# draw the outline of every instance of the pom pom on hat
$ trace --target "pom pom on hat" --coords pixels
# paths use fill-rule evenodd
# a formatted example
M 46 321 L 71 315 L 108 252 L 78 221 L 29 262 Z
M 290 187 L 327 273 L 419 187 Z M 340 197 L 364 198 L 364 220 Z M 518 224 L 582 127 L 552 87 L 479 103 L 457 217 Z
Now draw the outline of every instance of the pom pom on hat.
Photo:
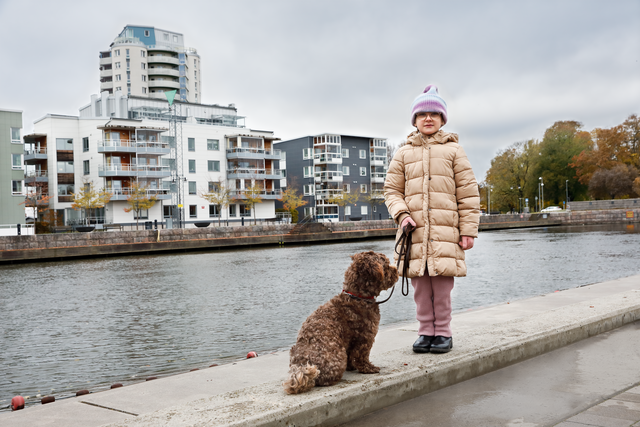
M 437 87 L 434 85 L 428 85 L 423 92 L 413 101 L 412 108 L 411 123 L 414 127 L 417 113 L 435 112 L 440 113 L 443 121 L 443 125 L 447 123 L 447 106 L 445 101 L 439 96 Z

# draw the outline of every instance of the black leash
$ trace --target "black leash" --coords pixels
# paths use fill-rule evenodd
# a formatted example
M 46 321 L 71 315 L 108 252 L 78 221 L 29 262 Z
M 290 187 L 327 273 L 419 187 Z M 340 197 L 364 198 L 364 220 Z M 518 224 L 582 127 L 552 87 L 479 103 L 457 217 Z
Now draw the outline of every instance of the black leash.
M 406 297 L 409 293 L 409 280 L 408 275 L 409 269 L 410 253 L 412 242 L 412 233 L 416 227 L 410 223 L 407 223 L 403 228 L 403 232 L 396 242 L 394 250 L 398 257 L 397 267 L 399 270 L 400 262 L 403 261 L 402 276 L 401 284 L 402 288 L 402 294 Z M 395 289 L 395 283 L 391 292 L 385 300 L 375 302 L 378 304 L 386 303 L 391 297 Z M 400 252 L 398 252 L 398 246 L 400 246 Z M 405 282 L 406 284 L 406 293 L 405 290 Z

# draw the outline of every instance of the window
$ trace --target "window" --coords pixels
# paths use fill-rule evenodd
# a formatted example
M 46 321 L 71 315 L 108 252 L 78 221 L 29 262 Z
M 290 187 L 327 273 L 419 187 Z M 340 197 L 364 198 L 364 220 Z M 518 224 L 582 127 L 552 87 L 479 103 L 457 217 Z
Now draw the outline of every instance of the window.
M 126 49 L 126 57 L 129 57 L 130 51 L 130 49 Z
M 147 219 L 149 218 L 148 209 L 144 209 L 140 210 L 139 215 L 138 212 L 134 210 L 134 220 L 137 219 Z
M 207 150 L 212 151 L 218 151 L 219 149 L 219 140 L 215 139 L 207 139 Z
M 209 217 L 220 217 L 220 206 L 218 205 L 209 204 Z
M 147 77 L 146 75 L 142 75 L 141 77 L 143 82 L 147 81 Z
M 236 217 L 237 215 L 236 210 L 236 206 L 235 204 L 233 205 L 229 205 L 229 217 Z
M 366 150 L 361 150 L 363 149 L 359 150 L 359 158 L 362 159 L 366 159 Z
M 115 77 L 115 81 L 121 81 L 121 75 L 119 74 L 118 73 Z
M 197 71 L 198 70 L 194 71 L 194 80 L 197 80 Z
M 364 216 L 368 215 L 368 207 L 366 205 L 362 205 L 364 206 L 361 206 L 361 215 Z
M 142 50 L 140 51 L 141 57 L 146 57 L 146 52 Z
M 196 195 L 197 193 L 197 188 L 196 184 L 198 184 L 194 181 L 189 181 L 188 184 L 188 190 L 190 195 Z
M 189 159 L 188 163 L 189 167 L 189 173 L 196 173 L 196 161 L 193 159 Z
M 251 215 L 251 210 L 247 205 L 241 204 L 240 205 L 240 217 L 250 217 Z
M 143 70 L 146 69 L 146 63 L 141 63 L 141 67 Z
M 11 143 L 21 143 L 20 132 L 20 128 L 11 127 Z
M 147 88 L 143 87 L 142 89 L 142 93 L 145 94 L 147 93 Z
M 128 82 L 130 82 L 130 71 L 126 71 L 127 79 Z
M 349 158 L 349 149 L 342 149 L 342 157 L 345 158 Z
M 13 180 L 12 183 L 12 195 L 22 195 L 22 191 L 23 185 L 21 180 Z
M 199 83 L 195 82 L 195 89 L 197 92 L 198 88 L 198 84 Z
M 360 184 L 360 193 L 367 193 L 367 184 Z
M 189 205 L 189 217 L 192 218 L 197 218 L 197 205 Z
M 12 154 L 12 169 L 22 169 L 22 155 L 20 154 Z
M 121 91 L 121 86 L 119 86 L 115 88 L 117 92 L 118 91 Z
M 83 174 L 85 175 L 89 175 L 90 173 L 90 162 L 89 160 L 85 160 L 84 162 L 83 160 Z
M 120 62 L 116 62 L 115 64 L 115 68 L 118 69 L 120 69 L 121 65 L 121 64 Z
M 174 43 L 178 43 L 178 37 L 177 35 L 173 35 L 173 41 Z
M 346 176 L 350 175 L 350 167 L 348 166 L 342 166 L 343 175 Z
M 345 209 L 345 215 L 347 216 L 351 215 L 351 206 L 346 206 Z
M 313 185 L 304 185 L 303 187 L 303 191 L 305 196 L 313 195 Z
M 362 176 L 366 176 L 367 175 L 366 172 L 366 167 L 360 167 L 360 174 L 358 175 Z
M 74 172 L 73 167 L 73 161 L 58 161 L 57 164 L 57 172 L 60 173 L 72 173 Z
M 117 49 L 114 51 L 114 55 L 112 56 L 120 56 L 120 51 L 121 50 Z
M 150 31 L 148 30 L 144 30 L 144 35 L 145 37 L 149 37 L 150 35 Z
M 343 191 L 346 193 L 350 193 L 350 184 L 343 184 Z
M 306 179 L 307 178 L 312 176 L 312 170 L 311 166 L 304 166 L 303 169 L 303 175 Z
M 57 138 L 56 141 L 56 148 L 57 150 L 68 151 L 72 151 L 73 149 L 73 140 L 68 138 Z
M 130 59 L 126 59 L 126 69 L 129 70 L 130 68 Z
M 305 218 L 313 215 L 313 208 L 309 207 L 305 207 L 304 210 L 304 216 Z
M 195 151 L 195 138 L 188 138 L 188 151 Z
M 194 67 L 197 66 L 197 61 L 194 57 Z
M 217 182 L 209 181 L 208 184 L 208 191 L 209 193 L 213 193 L 219 191 L 219 185 Z
M 209 160 L 208 163 L 208 171 L 211 172 L 220 172 L 220 163 L 219 161 L 215 161 Z
M 70 196 L 75 191 L 74 189 L 74 185 L 64 184 L 60 184 L 62 185 L 58 185 L 58 193 L 59 195 L 63 195 Z
M 82 141 L 83 152 L 85 152 L 89 151 L 89 139 L 88 137 L 84 137 L 83 136 Z
M 169 41 L 169 34 L 165 33 L 163 33 L 163 38 L 165 41 Z
M 309 148 L 304 148 L 303 151 L 303 160 L 308 160 L 312 158 L 311 151 L 311 149 Z

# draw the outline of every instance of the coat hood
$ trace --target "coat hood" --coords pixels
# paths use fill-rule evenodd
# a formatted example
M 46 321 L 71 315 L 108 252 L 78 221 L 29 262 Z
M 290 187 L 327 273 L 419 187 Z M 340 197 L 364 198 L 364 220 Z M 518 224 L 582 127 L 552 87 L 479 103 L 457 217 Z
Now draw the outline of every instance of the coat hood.
M 458 143 L 458 135 L 454 133 L 450 133 L 439 130 L 434 134 L 427 137 L 422 136 L 420 132 L 416 130 L 409 134 L 407 138 L 406 144 L 410 144 L 418 146 L 423 144 L 423 141 L 429 143 L 436 143 L 441 144 L 449 142 L 453 142 Z

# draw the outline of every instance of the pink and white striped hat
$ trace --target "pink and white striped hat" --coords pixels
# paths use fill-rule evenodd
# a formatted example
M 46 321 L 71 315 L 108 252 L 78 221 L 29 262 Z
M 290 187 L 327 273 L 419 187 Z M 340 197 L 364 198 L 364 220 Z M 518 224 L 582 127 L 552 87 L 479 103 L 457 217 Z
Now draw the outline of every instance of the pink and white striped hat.
M 447 123 L 447 106 L 445 101 L 439 96 L 437 87 L 434 85 L 428 85 L 425 89 L 422 94 L 415 98 L 412 105 L 412 110 L 411 123 L 414 127 L 417 113 L 429 112 L 436 112 L 441 114 L 443 122 L 443 125 Z

